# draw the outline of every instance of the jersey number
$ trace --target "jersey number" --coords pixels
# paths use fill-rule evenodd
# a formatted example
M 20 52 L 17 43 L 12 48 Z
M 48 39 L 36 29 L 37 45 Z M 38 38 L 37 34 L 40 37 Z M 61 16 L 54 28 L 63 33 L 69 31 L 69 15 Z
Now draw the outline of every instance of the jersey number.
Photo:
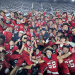
M 69 60 L 71 61 L 67 61 L 64 63 L 70 63 L 68 64 L 67 64 L 69 68 L 70 67 L 75 67 L 73 61 L 74 60 Z
M 56 65 L 55 61 L 50 62 L 53 64 L 47 63 L 50 69 L 51 68 L 56 68 Z

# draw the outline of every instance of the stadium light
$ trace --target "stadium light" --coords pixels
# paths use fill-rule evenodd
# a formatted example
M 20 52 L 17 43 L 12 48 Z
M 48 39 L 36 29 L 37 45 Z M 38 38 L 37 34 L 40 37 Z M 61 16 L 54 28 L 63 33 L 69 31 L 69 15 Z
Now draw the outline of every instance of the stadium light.
M 72 0 L 73 3 L 75 0 Z

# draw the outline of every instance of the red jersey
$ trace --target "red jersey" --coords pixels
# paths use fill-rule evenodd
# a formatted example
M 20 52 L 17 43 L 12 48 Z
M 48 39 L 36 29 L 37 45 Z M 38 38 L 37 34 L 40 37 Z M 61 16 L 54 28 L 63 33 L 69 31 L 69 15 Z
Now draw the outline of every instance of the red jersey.
M 0 64 L 0 73 L 1 75 L 5 75 L 5 69 L 8 68 L 9 69 L 10 68 L 10 64 L 9 64 L 5 61 L 1 61 Z
M 26 47 L 28 51 L 29 51 L 33 50 L 33 46 L 29 45 L 31 46 L 27 46 L 27 44 L 23 45 Z M 25 54 L 29 56 L 29 53 L 24 50 L 23 50 L 22 54 Z
M 32 27 L 31 23 L 30 25 L 29 23 L 28 27 L 30 30 L 30 27 Z
M 36 23 L 35 25 L 35 29 L 37 27 L 40 27 L 40 24 Z
M 19 26 L 18 24 L 19 28 L 18 31 L 25 31 L 23 30 L 24 28 L 24 24 L 20 24 Z
M 40 32 L 34 31 L 35 35 L 38 37 Z
M 41 24 L 40 24 L 42 27 L 45 23 L 45 21 L 43 20 L 41 20 Z
M 75 72 L 75 53 L 72 54 L 67 58 L 64 59 L 64 61 L 67 65 L 69 69 L 70 72 Z
M 72 42 L 73 35 L 70 35 L 69 37 L 69 41 Z
M 18 50 L 18 46 L 16 46 L 14 45 L 12 49 L 10 49 L 10 45 L 8 43 L 4 43 L 4 46 L 6 50 L 7 54 L 8 55 L 12 55 L 14 51 Z
M 61 15 L 57 13 L 59 12 L 55 12 L 55 15 L 59 18 L 60 18 L 59 15 Z
M 63 19 L 63 23 L 66 23 L 68 20 L 68 16 L 66 15 Z
M 33 14 L 32 12 L 29 12 L 29 16 L 32 17 L 34 15 L 36 15 L 36 13 Z
M 49 22 L 47 21 L 48 22 L 45 21 L 44 20 L 43 25 L 45 25 Z
M 18 25 L 16 22 L 15 20 L 12 24 L 14 25 L 15 32 L 16 30 L 18 32 L 20 28 L 19 29 L 19 25 L 22 25 L 19 23 Z
M 67 36 L 72 33 L 71 30 L 72 27 L 67 27 L 69 28 L 65 31 L 61 30 L 63 31 L 65 36 Z
M 6 39 L 5 42 L 9 42 L 10 41 L 12 36 L 12 32 L 10 31 L 4 31 L 4 35 Z
M 50 45 L 52 47 L 53 44 L 54 46 L 55 42 L 49 41 L 49 42 L 44 44 L 44 47 L 46 47 Z
M 27 29 L 24 28 L 24 25 L 20 25 L 19 27 L 20 29 L 19 30 L 27 33 L 28 31 L 29 33 L 29 28 Z
M 72 20 L 71 22 L 71 26 L 75 27 L 75 20 Z
M 29 45 L 31 46 L 26 46 L 28 51 L 29 51 L 33 50 L 33 46 Z
M 35 51 L 34 54 L 36 60 L 40 58 L 42 52 L 40 51 L 38 55 L 37 56 Z
M 12 55 L 14 51 L 18 50 L 18 46 L 14 46 L 11 50 L 10 47 L 11 46 L 7 43 L 4 44 L 6 51 L 6 60 L 9 61 L 11 57 L 11 55 Z
M 6 20 L 4 23 L 4 28 L 2 29 L 5 29 L 10 26 L 8 25 L 11 25 L 11 23 L 6 23 Z
M 55 38 L 56 36 L 56 35 L 53 31 L 52 33 Z
M 69 70 L 66 64 L 63 62 L 64 63 L 59 63 L 59 70 L 61 74 L 61 75 L 65 75 L 69 73 Z
M 52 48 L 52 45 L 56 44 L 54 43 L 56 42 L 49 41 L 49 44 Z
M 42 59 L 44 60 L 48 67 L 47 72 L 47 73 L 51 73 L 54 74 L 56 74 L 54 73 L 59 74 L 58 71 L 58 66 L 57 59 L 57 55 L 56 54 L 52 54 L 51 59 L 48 59 L 45 55 Z

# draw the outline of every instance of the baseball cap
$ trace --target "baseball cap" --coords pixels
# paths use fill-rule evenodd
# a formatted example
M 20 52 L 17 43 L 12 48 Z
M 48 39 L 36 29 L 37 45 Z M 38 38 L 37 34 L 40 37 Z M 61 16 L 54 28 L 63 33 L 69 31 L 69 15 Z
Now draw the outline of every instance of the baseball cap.
M 18 32 L 23 34 L 23 31 L 20 31 Z

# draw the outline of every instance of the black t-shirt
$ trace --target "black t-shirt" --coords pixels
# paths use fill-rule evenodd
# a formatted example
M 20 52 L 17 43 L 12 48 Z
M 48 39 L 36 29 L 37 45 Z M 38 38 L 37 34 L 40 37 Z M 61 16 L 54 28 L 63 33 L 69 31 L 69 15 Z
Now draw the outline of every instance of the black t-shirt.
M 22 41 L 19 41 L 17 44 L 17 45 L 19 49 L 20 50 L 22 46 Z
M 43 40 L 45 41 L 50 37 L 48 33 L 49 32 L 45 32 L 45 34 L 43 36 Z

